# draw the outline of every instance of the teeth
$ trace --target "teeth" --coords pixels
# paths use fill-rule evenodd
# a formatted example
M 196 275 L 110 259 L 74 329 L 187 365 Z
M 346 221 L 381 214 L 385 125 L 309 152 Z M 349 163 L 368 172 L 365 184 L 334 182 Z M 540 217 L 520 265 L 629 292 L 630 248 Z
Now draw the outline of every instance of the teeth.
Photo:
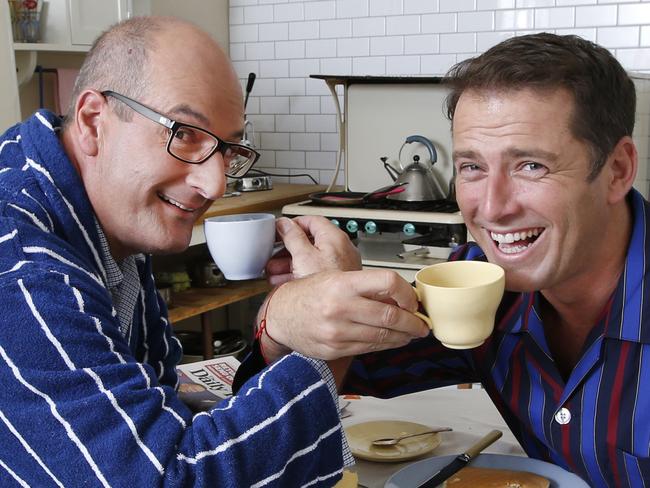
M 512 233 L 507 233 L 503 234 L 494 232 L 490 233 L 493 240 L 498 243 L 499 250 L 505 254 L 515 254 L 523 251 L 529 247 L 532 243 L 521 243 L 517 245 L 512 245 L 513 243 L 527 239 L 539 235 L 543 232 L 544 228 L 535 228 L 524 231 L 520 231 Z
M 174 205 L 179 208 L 185 211 L 190 212 L 194 211 L 194 209 L 187 207 L 176 201 L 167 196 L 162 194 L 158 194 L 160 198 L 169 203 Z
M 529 246 L 512 246 L 510 247 L 500 247 L 500 249 L 503 253 L 508 254 L 514 254 L 522 251 L 524 250 Z
M 512 233 L 501 234 L 499 233 L 491 232 L 491 238 L 500 244 L 506 243 L 509 244 L 535 236 L 537 236 L 544 230 L 541 228 L 535 228 L 527 231 L 523 231 Z

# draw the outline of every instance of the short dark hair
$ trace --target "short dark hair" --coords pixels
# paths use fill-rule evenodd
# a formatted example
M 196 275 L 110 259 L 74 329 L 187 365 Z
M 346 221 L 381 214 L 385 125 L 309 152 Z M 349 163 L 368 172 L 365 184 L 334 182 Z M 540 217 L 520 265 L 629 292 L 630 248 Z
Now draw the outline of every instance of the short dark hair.
M 547 33 L 540 33 L 511 38 L 498 44 L 479 56 L 462 61 L 450 69 L 446 76 L 452 90 L 447 99 L 447 114 L 452 123 L 457 103 L 462 93 L 468 90 L 480 91 L 533 89 L 542 92 L 559 88 L 567 89 L 573 95 L 574 107 L 569 128 L 575 137 L 586 142 L 591 149 L 593 160 L 589 179 L 593 180 L 600 172 L 608 156 L 622 137 L 632 135 L 635 119 L 636 96 L 634 83 L 620 64 L 608 50 L 582 38 L 571 35 L 563 36 Z

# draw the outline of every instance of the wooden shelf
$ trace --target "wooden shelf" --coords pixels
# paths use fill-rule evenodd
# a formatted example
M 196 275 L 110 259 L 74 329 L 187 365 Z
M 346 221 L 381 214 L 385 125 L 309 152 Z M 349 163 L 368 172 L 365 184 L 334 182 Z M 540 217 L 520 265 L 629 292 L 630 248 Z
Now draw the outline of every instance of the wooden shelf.
M 266 280 L 261 279 L 259 280 L 250 280 L 235 282 L 229 282 L 225 287 L 205 288 L 194 288 L 181 292 L 172 294 L 172 306 L 169 310 L 169 318 L 173 325 L 180 321 L 236 302 L 251 297 L 270 291 L 271 287 Z

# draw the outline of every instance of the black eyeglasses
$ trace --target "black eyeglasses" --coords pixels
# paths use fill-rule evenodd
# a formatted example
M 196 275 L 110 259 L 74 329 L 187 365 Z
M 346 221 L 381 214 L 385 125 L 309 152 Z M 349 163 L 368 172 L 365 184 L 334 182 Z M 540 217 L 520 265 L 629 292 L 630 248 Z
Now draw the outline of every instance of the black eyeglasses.
M 169 137 L 166 147 L 168 153 L 183 162 L 193 164 L 200 164 L 206 161 L 217 151 L 222 154 L 225 166 L 225 174 L 230 177 L 237 178 L 243 177 L 250 169 L 260 156 L 258 152 L 246 145 L 226 142 L 205 129 L 173 120 L 132 99 L 112 91 L 108 90 L 100 93 L 106 97 L 112 97 L 125 104 L 136 112 L 154 122 L 166 127 L 169 131 Z

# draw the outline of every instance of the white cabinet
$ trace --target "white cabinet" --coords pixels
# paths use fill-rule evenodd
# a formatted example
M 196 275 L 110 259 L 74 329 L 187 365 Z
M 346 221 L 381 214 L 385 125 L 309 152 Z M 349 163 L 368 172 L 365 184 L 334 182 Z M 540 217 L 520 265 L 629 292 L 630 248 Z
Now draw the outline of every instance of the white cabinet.
M 72 51 L 87 51 L 94 39 L 111 25 L 134 15 L 148 15 L 150 10 L 150 0 L 46 0 L 43 6 L 41 18 L 41 43 L 14 43 L 14 48 L 21 51 L 26 50 L 42 51 L 47 50 Z
M 91 45 L 95 38 L 113 24 L 122 20 L 129 18 L 133 15 L 133 2 L 125 0 L 115 0 L 111 1 L 101 0 L 68 0 L 71 43 L 73 45 Z
M 224 50 L 228 53 L 228 19 L 229 7 L 228 0 L 139 0 L 44 0 L 41 21 L 41 43 L 13 43 L 8 1 L 0 0 L 0 94 L 0 133 L 29 114 L 38 104 L 38 88 L 32 76 L 37 63 L 47 68 L 78 68 L 83 60 L 84 53 L 88 51 L 93 40 L 110 25 L 132 16 L 153 15 L 165 15 L 176 16 L 196 23 L 210 34 L 220 43 Z
M 0 68 L 0 92 L 4 94 L 0 101 L 0 133 L 23 118 L 20 98 L 24 95 L 21 87 L 31 80 L 36 64 L 45 64 L 39 58 L 41 54 L 54 53 L 83 53 L 87 51 L 95 38 L 113 24 L 134 15 L 147 15 L 150 9 L 150 0 L 45 0 L 41 12 L 41 43 L 14 43 L 11 34 L 11 20 L 7 1 L 0 0 Z M 78 67 L 80 61 L 74 64 Z

